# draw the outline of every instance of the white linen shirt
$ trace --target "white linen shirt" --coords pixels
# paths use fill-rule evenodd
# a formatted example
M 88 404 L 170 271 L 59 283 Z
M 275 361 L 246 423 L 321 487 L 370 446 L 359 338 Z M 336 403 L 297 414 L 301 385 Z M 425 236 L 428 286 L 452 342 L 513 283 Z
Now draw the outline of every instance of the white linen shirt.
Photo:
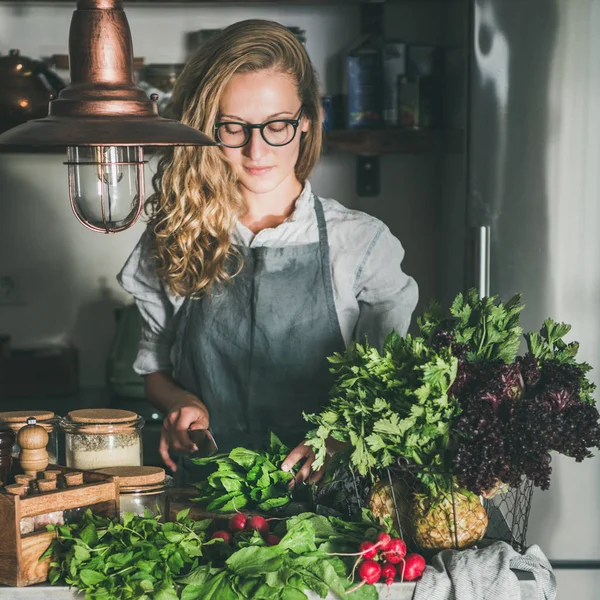
M 370 343 L 380 349 L 387 334 L 394 328 L 401 336 L 406 334 L 418 297 L 417 283 L 400 269 L 404 254 L 402 245 L 383 222 L 364 213 L 346 208 L 335 200 L 321 198 L 327 227 L 334 299 L 342 335 L 346 345 L 353 340 L 363 340 L 365 335 Z M 172 372 L 177 354 L 175 335 L 178 314 L 185 298 L 171 293 L 158 278 L 147 249 L 148 237 L 144 232 L 117 278 L 124 289 L 132 294 L 142 317 L 142 335 L 134 369 L 140 376 L 157 371 Z M 311 187 L 308 181 L 296 203 L 294 212 L 277 227 L 264 229 L 255 235 L 239 221 L 232 233 L 232 244 L 250 247 L 281 247 L 318 242 L 318 229 Z

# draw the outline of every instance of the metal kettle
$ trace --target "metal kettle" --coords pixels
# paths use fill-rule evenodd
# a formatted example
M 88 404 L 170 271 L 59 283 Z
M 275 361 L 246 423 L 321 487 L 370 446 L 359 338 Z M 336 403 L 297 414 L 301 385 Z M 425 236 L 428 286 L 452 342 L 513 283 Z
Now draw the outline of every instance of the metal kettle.
M 0 56 L 0 133 L 32 119 L 47 117 L 49 101 L 59 93 L 66 85 L 64 81 L 42 61 L 21 56 L 19 50 L 13 49 L 5 56 Z

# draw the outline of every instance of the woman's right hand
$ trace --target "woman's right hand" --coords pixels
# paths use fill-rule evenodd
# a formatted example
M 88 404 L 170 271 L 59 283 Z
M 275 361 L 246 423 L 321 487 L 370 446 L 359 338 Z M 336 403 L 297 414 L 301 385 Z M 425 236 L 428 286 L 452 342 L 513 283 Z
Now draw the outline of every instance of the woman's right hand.
M 169 450 L 192 453 L 198 450 L 188 433 L 188 429 L 209 429 L 209 417 L 207 408 L 197 397 L 190 397 L 173 405 L 164 420 L 159 447 L 159 452 L 166 466 L 173 471 L 177 470 L 176 464 L 171 458 Z

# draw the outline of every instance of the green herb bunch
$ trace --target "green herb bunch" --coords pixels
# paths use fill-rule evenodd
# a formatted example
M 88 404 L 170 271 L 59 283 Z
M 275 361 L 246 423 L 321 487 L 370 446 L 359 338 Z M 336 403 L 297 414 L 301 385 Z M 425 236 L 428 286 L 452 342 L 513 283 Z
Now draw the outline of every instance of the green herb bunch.
M 214 467 L 214 471 L 204 480 L 196 484 L 199 495 L 192 500 L 205 506 L 206 510 L 218 513 L 237 511 L 243 508 L 259 510 L 265 512 L 287 505 L 292 500 L 288 485 L 293 478 L 293 473 L 280 470 L 280 465 L 290 452 L 275 435 L 271 432 L 269 449 L 265 451 L 255 451 L 237 447 L 227 454 L 216 455 L 211 457 L 192 460 L 197 465 Z
M 80 523 L 54 527 L 58 536 L 44 556 L 54 555 L 49 574 L 49 582 L 54 585 L 61 580 L 86 592 L 86 600 L 125 600 L 153 598 L 157 600 L 177 600 L 178 596 L 174 587 L 175 581 L 189 571 L 203 554 L 205 545 L 214 545 L 216 540 L 208 540 L 207 530 L 212 520 L 193 521 L 187 517 L 187 511 L 182 511 L 175 522 L 162 524 L 159 519 L 148 514 L 145 519 L 126 512 L 122 522 L 98 516 L 88 510 Z
M 347 443 L 346 454 L 339 457 L 356 473 L 376 478 L 378 470 L 392 465 L 399 456 L 407 460 L 430 496 L 444 490 L 443 480 L 450 486 L 450 477 L 435 478 L 435 472 L 453 473 L 459 486 L 479 496 L 503 484 L 518 486 L 525 477 L 544 490 L 550 486 L 550 452 L 559 452 L 580 461 L 592 455 L 590 449 L 600 447 L 600 418 L 592 396 L 595 387 L 588 377 L 591 366 L 577 361 L 578 343 L 563 340 L 571 326 L 547 318 L 539 332 L 524 334 L 519 319 L 524 306 L 518 293 L 503 303 L 498 296 L 480 298 L 473 289 L 457 295 L 448 310 L 433 303 L 418 320 L 420 336 L 401 339 L 394 331 L 387 337 L 382 353 L 365 342 L 351 344 L 344 353 L 329 358 L 336 378 L 328 403 L 321 413 L 304 416 L 317 427 L 308 433 L 308 442 L 317 452 L 316 469 L 325 463 L 328 438 Z M 524 340 L 528 351 L 522 356 L 517 355 Z
M 331 393 L 329 402 L 321 413 L 305 415 L 305 419 L 317 427 L 307 434 L 307 444 L 313 447 L 316 455 L 315 468 L 319 468 L 325 463 L 328 438 L 349 444 L 348 464 L 352 471 L 362 475 L 373 475 L 375 470 L 392 465 L 400 456 L 420 465 L 439 465 L 443 460 L 443 453 L 448 444 L 451 423 L 459 412 L 458 404 L 447 394 L 457 373 L 457 360 L 448 348 L 437 350 L 426 344 L 424 338 L 408 335 L 403 339 L 395 332 L 391 332 L 386 339 L 381 353 L 367 342 L 350 344 L 343 354 L 337 353 L 329 358 L 336 381 Z
M 372 585 L 364 586 L 349 596 L 347 592 L 353 584 L 348 578 L 354 558 L 342 559 L 329 553 L 354 551 L 363 540 L 373 541 L 381 530 L 372 519 L 353 524 L 308 512 L 280 522 L 274 532 L 282 537 L 276 546 L 268 546 L 259 532 L 241 532 L 230 545 L 219 539 L 207 540 L 211 520 L 193 522 L 186 511 L 180 512 L 175 523 L 162 523 L 159 518 L 148 515 L 140 517 L 127 513 L 122 523 L 86 512 L 81 523 L 55 527 L 57 538 L 46 554 L 55 556 L 50 573 L 51 584 L 63 581 L 85 592 L 86 600 L 243 600 L 248 599 L 307 600 L 305 590 L 311 590 L 324 598 L 332 589 L 341 599 L 374 600 L 379 596 Z
M 417 320 L 421 334 L 429 344 L 437 348 L 452 344 L 455 348 L 464 349 L 464 353 L 455 352 L 459 357 L 462 353 L 468 362 L 487 360 L 497 360 L 508 364 L 515 360 L 521 342 L 522 328 L 519 323 L 520 313 L 525 308 L 518 293 L 503 304 L 497 296 L 479 298 L 476 289 L 470 289 L 464 294 L 457 294 L 449 310 L 444 309 L 436 302 L 432 303 Z

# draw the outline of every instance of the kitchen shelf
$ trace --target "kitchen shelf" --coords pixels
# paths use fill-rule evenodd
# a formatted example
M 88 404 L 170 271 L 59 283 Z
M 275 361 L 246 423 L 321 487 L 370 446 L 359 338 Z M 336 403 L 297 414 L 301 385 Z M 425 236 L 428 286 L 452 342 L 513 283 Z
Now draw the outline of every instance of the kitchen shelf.
M 346 130 L 334 130 L 326 134 L 324 146 L 326 152 L 375 155 L 408 153 L 413 154 L 428 154 L 440 152 L 455 152 L 460 151 L 462 137 L 460 132 L 447 132 L 443 130 L 418 130 L 384 129 L 374 130 L 362 129 L 350 129 Z
M 191 4 L 204 5 L 232 5 L 230 6 L 251 5 L 331 5 L 338 4 L 342 5 L 355 4 L 362 4 L 370 0 L 125 0 L 124 7 L 126 10 L 128 5 L 136 4 L 169 5 L 187 5 Z M 75 4 L 75 0 L 27 0 L 27 4 Z M 380 0 L 381 2 L 389 4 L 399 4 L 411 2 L 415 0 Z M 24 4 L 23 0 L 0 0 L 0 4 Z M 437 0 L 420 0 L 427 2 L 433 2 Z
M 324 152 L 328 154 L 337 153 L 359 155 L 419 154 L 452 153 L 460 152 L 463 146 L 462 137 L 462 132 L 458 131 L 382 129 L 378 130 L 358 129 L 347 129 L 345 130 L 334 130 L 324 134 Z M 38 148 L 34 147 L 22 151 L 26 153 L 40 153 L 53 154 L 66 152 L 65 147 L 58 147 Z M 149 148 L 145 151 L 149 154 L 153 154 L 157 151 Z

